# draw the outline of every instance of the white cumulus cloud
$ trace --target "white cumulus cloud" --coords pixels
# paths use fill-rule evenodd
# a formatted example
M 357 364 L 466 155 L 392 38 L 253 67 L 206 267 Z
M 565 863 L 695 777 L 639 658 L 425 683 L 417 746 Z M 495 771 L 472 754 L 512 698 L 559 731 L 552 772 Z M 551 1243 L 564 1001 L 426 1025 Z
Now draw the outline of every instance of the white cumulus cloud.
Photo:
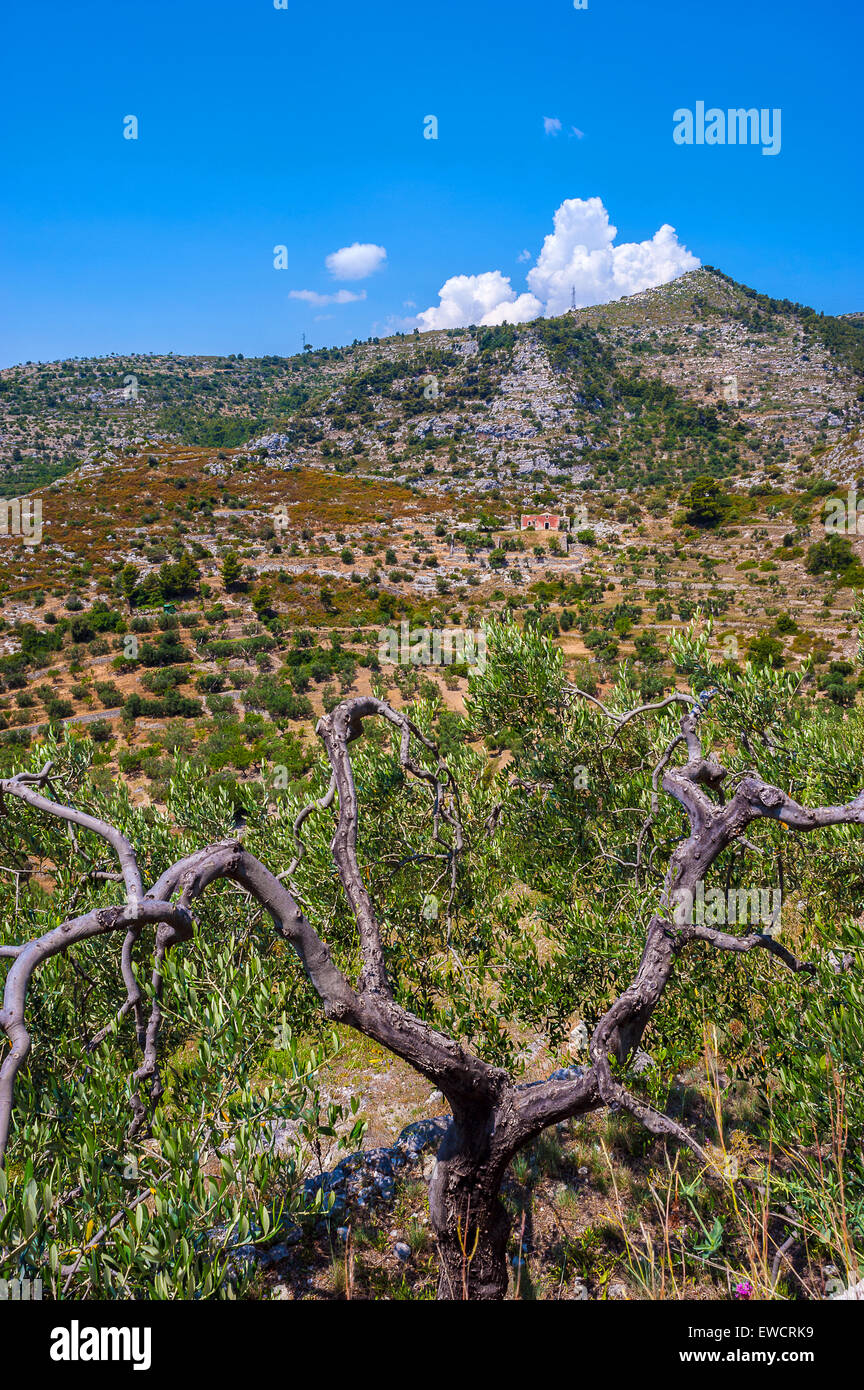
M 519 294 L 499 270 L 450 277 L 439 290 L 439 302 L 417 315 L 417 326 L 427 329 L 526 322 L 543 315 L 557 315 L 570 307 L 572 288 L 579 308 L 614 300 L 670 281 L 701 264 L 678 240 L 674 227 L 664 223 L 650 240 L 615 244 L 617 232 L 600 197 L 565 200 L 555 213 L 552 232 L 546 237 L 538 259 L 527 275 L 528 292 Z
M 420 313 L 417 317 L 419 325 L 425 329 L 438 329 L 463 326 L 468 324 L 495 325 L 505 322 L 516 323 L 526 322 L 539 316 L 543 310 L 542 304 L 531 294 L 517 295 L 508 278 L 499 271 L 490 271 L 477 275 L 457 275 L 448 279 L 439 291 L 440 303 Z
M 364 279 L 380 268 L 386 260 L 387 253 L 385 248 L 371 243 L 360 243 L 356 242 L 349 246 L 341 248 L 327 256 L 325 262 L 327 268 L 335 279 L 349 280 Z
M 354 292 L 342 289 L 332 294 L 321 294 L 312 290 L 301 289 L 289 291 L 289 298 L 303 301 L 311 305 L 322 306 L 333 304 L 345 304 L 366 299 L 366 291 Z
M 553 232 L 546 237 L 536 264 L 527 275 L 529 289 L 546 305 L 546 314 L 563 313 L 570 305 L 571 287 L 575 287 L 576 303 L 580 307 L 606 302 L 667 282 L 698 266 L 701 262 L 679 243 L 674 227 L 664 223 L 649 241 L 614 244 L 618 229 L 610 223 L 609 215 L 600 198 L 568 199 L 555 211 Z
M 554 135 L 559 133 L 562 128 L 562 123 L 560 119 L 555 117 L 543 117 L 544 131 L 546 135 Z

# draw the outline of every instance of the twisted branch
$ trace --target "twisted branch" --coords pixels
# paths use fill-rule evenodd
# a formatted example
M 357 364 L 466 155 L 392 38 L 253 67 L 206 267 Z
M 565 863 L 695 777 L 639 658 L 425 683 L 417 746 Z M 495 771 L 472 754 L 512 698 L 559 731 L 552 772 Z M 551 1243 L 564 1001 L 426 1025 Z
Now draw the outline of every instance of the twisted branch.
M 728 800 L 723 797 L 727 771 L 702 748 L 698 722 L 708 701 L 677 694 L 621 715 L 604 711 L 616 725 L 612 740 L 635 715 L 686 703 L 677 734 L 652 773 L 651 815 L 640 833 L 636 859 L 658 808 L 660 788 L 684 808 L 690 829 L 672 854 L 636 976 L 598 1023 L 590 1043 L 591 1067 L 538 1085 L 515 1086 L 503 1070 L 489 1065 L 397 1003 L 388 979 L 380 925 L 357 860 L 358 803 L 349 747 L 361 735 L 364 718 L 382 717 L 399 730 L 399 765 L 433 790 L 433 837 L 448 848 L 452 905 L 464 839 L 457 787 L 435 745 L 404 714 L 369 696 L 345 701 L 317 724 L 333 772 L 325 796 L 303 808 L 294 823 L 295 858 L 278 878 L 234 839 L 212 845 L 176 862 L 144 895 L 134 853 L 122 834 L 102 822 L 42 797 L 33 788 L 49 781 L 50 767 L 0 783 L 0 791 L 100 835 L 118 852 L 127 892 L 126 904 L 84 914 L 23 945 L 0 948 L 10 960 L 0 1022 L 12 1045 L 0 1071 L 0 1160 L 8 1138 L 14 1080 L 30 1049 L 23 1012 L 28 983 L 40 962 L 88 937 L 123 930 L 122 970 L 128 991 L 123 1012 L 135 1011 L 143 1057 L 136 1074 L 133 1127 L 140 1128 L 160 1093 L 157 1059 L 163 965 L 167 950 L 193 935 L 192 903 L 215 881 L 229 878 L 256 899 L 297 953 L 330 1019 L 342 1021 L 407 1061 L 444 1092 L 455 1113 L 431 1192 L 440 1194 L 449 1180 L 457 1188 L 467 1172 L 485 1173 L 493 1191 L 513 1153 L 549 1125 L 605 1105 L 626 1109 L 652 1133 L 685 1143 L 711 1170 L 709 1155 L 684 1128 L 631 1094 L 613 1073 L 613 1059 L 623 1066 L 636 1048 L 671 977 L 676 957 L 694 940 L 737 953 L 764 948 L 797 973 L 811 970 L 766 933 L 737 936 L 692 923 L 676 924 L 674 907 L 682 892 L 692 892 L 724 850 L 757 818 L 776 819 L 802 832 L 839 824 L 864 824 L 864 790 L 847 805 L 810 809 L 748 772 Z M 339 798 L 331 852 L 357 924 L 363 964 L 356 988 L 349 982 L 282 879 L 291 877 L 302 857 L 301 827 L 313 809 L 327 810 Z M 132 950 L 143 928 L 156 927 L 152 1012 L 145 1024 L 132 966 Z M 412 738 L 438 759 L 434 773 L 411 757 Z M 688 757 L 684 765 L 670 766 L 673 754 L 683 743 Z
M 98 909 L 68 921 L 28 943 L 0 948 L 13 963 L 7 975 L 0 1024 L 11 1044 L 0 1071 L 0 1163 L 8 1141 L 15 1079 L 31 1048 L 31 1039 L 24 1022 L 26 995 L 34 971 L 44 960 L 92 936 L 124 930 L 120 967 L 128 995 L 116 1018 L 133 1011 L 143 1057 L 134 1077 L 132 1134 L 139 1133 L 161 1094 L 157 1055 L 161 1016 L 162 970 L 167 949 L 193 936 L 192 902 L 213 882 L 224 877 L 237 882 L 268 911 L 279 931 L 293 946 L 322 1001 L 327 1017 L 346 1022 L 412 1063 L 457 1102 L 463 1097 L 471 1103 L 501 1087 L 505 1073 L 487 1066 L 395 1002 L 385 972 L 379 927 L 356 860 L 357 801 L 347 744 L 361 733 L 363 717 L 380 714 L 400 729 L 400 765 L 433 788 L 434 837 L 441 843 L 441 821 L 451 827 L 451 898 L 456 886 L 456 859 L 464 844 L 456 787 L 434 744 L 403 714 L 378 701 L 362 698 L 344 702 L 317 727 L 334 769 L 327 795 L 301 812 L 294 824 L 296 855 L 286 875 L 293 872 L 303 852 L 299 831 L 313 806 L 326 809 L 339 791 L 339 816 L 331 850 L 358 923 L 365 966 L 356 990 L 350 985 L 290 891 L 235 839 L 211 846 L 173 864 L 144 895 L 137 860 L 131 845 L 113 826 L 41 796 L 31 788 L 49 782 L 50 764 L 38 774 L 20 774 L 0 784 L 0 795 L 13 794 L 36 808 L 99 834 L 118 851 L 128 896 L 125 906 Z M 153 1003 L 148 1020 L 143 1017 L 143 997 L 132 967 L 132 952 L 144 926 L 157 927 L 152 981 Z M 438 756 L 438 776 L 410 758 L 412 736 Z M 91 1049 L 104 1039 L 114 1025 L 110 1024 L 91 1041 Z

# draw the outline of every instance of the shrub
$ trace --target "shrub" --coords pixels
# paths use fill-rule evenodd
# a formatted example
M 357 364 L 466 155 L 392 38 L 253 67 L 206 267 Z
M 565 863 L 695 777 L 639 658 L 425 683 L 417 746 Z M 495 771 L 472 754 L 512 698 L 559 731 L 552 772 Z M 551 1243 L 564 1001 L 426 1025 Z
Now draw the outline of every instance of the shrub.
M 761 666 L 770 666 L 776 669 L 782 668 L 785 663 L 785 656 L 782 641 L 768 634 L 764 634 L 751 639 L 748 645 L 748 653 L 751 661 L 755 664 Z
M 686 524 L 708 529 L 721 525 L 728 516 L 732 500 L 717 480 L 706 474 L 695 479 L 681 499 Z

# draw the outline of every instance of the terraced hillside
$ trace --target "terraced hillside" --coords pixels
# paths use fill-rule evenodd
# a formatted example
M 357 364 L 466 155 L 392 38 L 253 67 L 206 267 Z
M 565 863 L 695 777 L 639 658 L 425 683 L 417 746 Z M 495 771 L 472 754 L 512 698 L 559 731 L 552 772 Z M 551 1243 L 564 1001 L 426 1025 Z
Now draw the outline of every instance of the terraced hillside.
M 506 612 L 555 636 L 584 687 L 602 689 L 628 659 L 646 696 L 670 688 L 667 637 L 697 614 L 714 619 L 713 641 L 733 664 L 748 658 L 812 669 L 808 679 L 842 707 L 856 698 L 848 678 L 857 640 L 853 611 L 863 572 L 862 538 L 855 526 L 825 549 L 825 499 L 846 496 L 863 474 L 864 322 L 859 314 L 833 320 L 750 291 L 714 269 L 699 269 L 668 285 L 616 302 L 525 325 L 432 332 L 262 360 L 136 356 L 20 366 L 0 373 L 0 474 L 11 534 L 0 536 L 0 720 L 11 751 L 53 721 L 76 720 L 108 764 L 147 773 L 156 796 L 178 749 L 199 755 L 202 772 L 259 777 L 268 759 L 301 768 L 311 718 L 345 691 L 382 680 L 398 700 L 422 689 L 438 692 L 445 723 L 461 719 L 465 665 L 390 666 L 380 661 L 381 631 L 393 625 L 478 630 L 489 615 Z M 27 493 L 42 506 L 40 541 L 15 524 L 15 499 Z M 522 531 L 521 513 L 565 515 L 567 533 Z

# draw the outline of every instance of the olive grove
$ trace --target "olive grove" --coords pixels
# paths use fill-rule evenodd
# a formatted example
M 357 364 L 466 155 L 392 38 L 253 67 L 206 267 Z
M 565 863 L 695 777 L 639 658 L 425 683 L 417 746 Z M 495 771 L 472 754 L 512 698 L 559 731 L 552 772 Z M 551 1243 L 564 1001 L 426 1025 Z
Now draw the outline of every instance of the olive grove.
M 672 640 L 680 688 L 641 705 L 625 665 L 607 697 L 589 695 L 568 682 L 561 652 L 548 639 L 505 622 L 489 628 L 486 671 L 473 675 L 463 736 L 438 744 L 434 701 L 395 708 L 380 694 L 346 699 L 317 723 L 322 753 L 309 781 L 276 799 L 265 777 L 248 785 L 244 833 L 237 835 L 228 797 L 188 783 L 179 764 L 164 815 L 134 805 L 123 787 L 95 789 L 81 743 L 61 742 L 1 783 L 5 973 L 0 1076 L 0 1247 L 28 1273 L 51 1268 L 56 1296 L 216 1295 L 231 1287 L 202 1255 L 204 1234 L 220 1221 L 246 1232 L 256 1211 L 266 1233 L 278 1195 L 286 1211 L 302 1208 L 292 1168 L 255 1143 L 255 1128 L 290 1113 L 314 1143 L 317 1073 L 330 1045 L 326 1024 L 352 1028 L 401 1058 L 443 1093 L 453 1114 L 428 1186 L 441 1298 L 502 1299 L 508 1294 L 511 1220 L 500 1189 L 513 1158 L 547 1128 L 607 1107 L 634 1117 L 650 1135 L 684 1149 L 706 1180 L 727 1184 L 711 1135 L 696 1134 L 671 1105 L 679 1072 L 703 1049 L 706 1015 L 719 1035 L 727 1070 L 757 1088 L 780 1149 L 827 1142 L 838 1086 L 851 1137 L 844 1159 L 860 1178 L 864 1091 L 861 1084 L 860 903 L 864 872 L 864 777 L 860 716 L 820 705 L 805 675 L 716 666 L 699 625 Z M 752 886 L 780 890 L 783 910 L 770 922 L 730 923 L 688 910 L 701 893 Z M 803 1172 L 783 1176 L 784 1237 L 819 1224 L 818 1194 Z M 517 1040 L 538 1028 L 564 1064 L 549 1080 L 524 1080 Z M 564 1052 L 574 1016 L 588 1022 L 584 1056 Z M 844 1211 L 848 1241 L 861 1240 L 864 1213 L 850 1196 Z M 524 893 L 539 904 L 544 949 L 524 922 Z M 277 1056 L 269 1042 L 279 1017 L 294 1030 Z M 644 1044 L 654 1066 L 635 1072 L 632 1059 Z

